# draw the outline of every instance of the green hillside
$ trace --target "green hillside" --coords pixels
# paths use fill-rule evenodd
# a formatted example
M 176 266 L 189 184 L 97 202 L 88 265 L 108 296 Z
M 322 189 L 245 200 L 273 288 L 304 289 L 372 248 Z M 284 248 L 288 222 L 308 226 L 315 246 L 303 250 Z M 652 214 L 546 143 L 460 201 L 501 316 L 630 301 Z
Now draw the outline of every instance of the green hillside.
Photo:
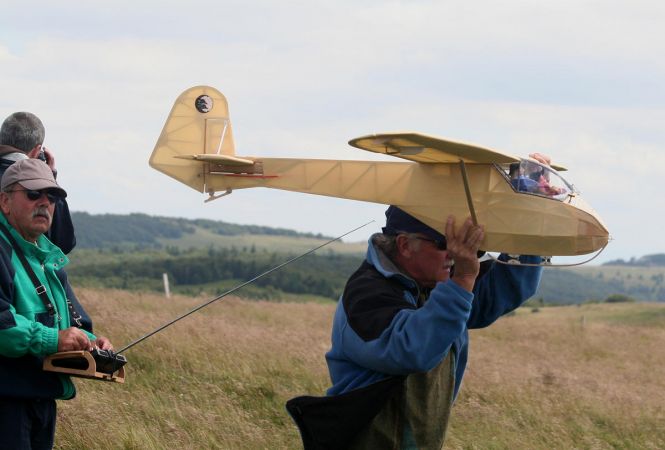
M 73 218 L 75 224 L 78 244 L 72 255 L 68 273 L 76 285 L 83 286 L 151 291 L 163 291 L 163 273 L 167 274 L 173 291 L 179 293 L 217 295 L 331 239 L 330 237 L 267 227 L 237 225 L 200 219 L 194 220 L 150 216 L 143 214 L 122 215 L 74 213 Z M 336 241 L 298 261 L 244 288 L 239 295 L 251 298 L 281 300 L 287 294 L 299 294 L 305 299 L 320 298 L 334 300 L 338 298 L 346 280 L 361 263 L 366 244 Z
M 163 290 L 162 274 L 167 272 L 174 291 L 187 294 L 220 293 L 272 267 L 325 242 L 330 237 L 284 229 L 247 225 L 239 225 L 218 221 L 160 217 L 137 214 L 126 215 L 73 213 L 78 244 L 72 255 L 69 274 L 78 285 L 98 287 L 154 291 Z M 564 304 L 603 301 L 612 295 L 621 294 L 640 301 L 665 302 L 665 254 L 654 254 L 601 266 L 587 265 L 570 268 L 546 268 L 535 299 L 550 304 Z M 335 299 L 339 297 L 345 281 L 360 263 L 364 255 L 366 243 L 334 242 L 299 262 L 244 289 L 240 294 L 246 297 L 279 300 L 287 294 L 299 294 L 308 298 Z
M 334 237 L 318 234 L 297 232 L 293 230 L 252 225 L 240 225 L 204 219 L 190 219 L 153 216 L 137 213 L 127 215 L 109 214 L 94 215 L 82 212 L 73 212 L 72 217 L 76 230 L 77 250 L 112 250 L 117 252 L 153 250 L 176 248 L 183 250 L 217 248 L 233 248 L 251 247 L 273 251 L 305 251 Z M 355 243 L 335 242 L 326 247 L 337 253 L 356 254 L 365 252 L 365 243 Z
M 665 266 L 665 254 L 661 253 L 659 254 L 655 254 L 647 255 L 637 258 L 631 258 L 626 261 L 622 259 L 614 260 L 606 263 L 603 265 L 610 266 L 625 266 L 648 267 L 661 267 Z
M 546 268 L 536 297 L 541 298 L 547 303 L 559 303 L 564 304 L 585 302 L 591 300 L 603 300 L 613 294 L 622 294 L 643 301 L 654 301 L 665 302 L 665 266 L 613 265 L 604 265 L 600 266 L 586 265 L 568 269 Z

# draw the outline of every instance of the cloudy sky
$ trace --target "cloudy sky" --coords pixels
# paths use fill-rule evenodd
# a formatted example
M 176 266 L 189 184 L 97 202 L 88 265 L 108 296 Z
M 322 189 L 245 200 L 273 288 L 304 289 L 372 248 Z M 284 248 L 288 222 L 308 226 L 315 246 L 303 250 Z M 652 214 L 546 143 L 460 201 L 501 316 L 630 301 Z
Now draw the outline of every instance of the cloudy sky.
M 38 114 L 47 127 L 46 145 L 56 153 L 60 182 L 70 193 L 70 209 L 95 213 L 128 213 L 133 212 L 275 226 L 336 236 L 374 218 L 378 223 L 354 234 L 349 240 L 362 240 L 382 223 L 384 206 L 260 189 L 242 191 L 205 205 L 203 195 L 149 168 L 148 159 L 175 98 L 190 86 L 205 84 L 221 90 L 229 101 L 237 152 L 241 155 L 354 159 L 372 159 L 372 155 L 347 146 L 349 138 L 376 132 L 411 130 L 479 144 L 524 156 L 533 151 L 545 152 L 570 169 L 567 176 L 606 221 L 614 240 L 597 262 L 665 251 L 663 181 L 661 176 L 665 162 L 665 3 L 654 1 L 574 1 L 508 0 L 500 2 L 418 1 L 172 1 L 56 2 L 3 2 L 0 18 L 0 117 L 22 109 Z

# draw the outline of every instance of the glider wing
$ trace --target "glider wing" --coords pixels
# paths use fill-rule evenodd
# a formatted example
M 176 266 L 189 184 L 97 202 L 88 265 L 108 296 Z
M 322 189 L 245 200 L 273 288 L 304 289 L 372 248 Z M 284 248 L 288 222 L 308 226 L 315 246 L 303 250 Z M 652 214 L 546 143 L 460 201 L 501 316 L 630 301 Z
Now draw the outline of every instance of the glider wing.
M 421 163 L 445 163 L 458 162 L 462 160 L 466 163 L 506 163 L 519 162 L 519 158 L 509 154 L 471 144 L 457 142 L 423 134 L 411 132 L 387 133 L 363 136 L 350 140 L 349 144 L 355 147 L 369 151 L 398 157 Z

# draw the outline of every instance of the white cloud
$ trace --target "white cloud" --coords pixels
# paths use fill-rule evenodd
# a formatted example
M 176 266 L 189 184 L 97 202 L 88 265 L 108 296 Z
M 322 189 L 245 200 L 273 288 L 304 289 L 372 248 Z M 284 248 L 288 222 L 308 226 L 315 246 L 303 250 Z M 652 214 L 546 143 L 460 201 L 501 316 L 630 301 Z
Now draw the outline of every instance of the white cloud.
M 484 145 L 524 155 L 534 150 L 549 152 L 557 162 L 570 166 L 570 176 L 606 220 L 615 238 L 606 258 L 627 257 L 665 250 L 658 224 L 663 218 L 659 178 L 664 161 L 665 67 L 659 56 L 665 49 L 665 33 L 660 25 L 665 17 L 665 6 L 656 2 L 543 2 L 534 0 L 468 3 L 431 1 L 289 2 L 130 2 L 123 0 L 112 4 L 40 3 L 31 21 L 18 20 L 32 2 L 4 6 L 0 24 L 0 116 L 22 109 L 36 112 L 47 126 L 47 142 L 57 153 L 62 182 L 71 192 L 72 208 L 98 212 L 143 212 L 265 224 L 336 235 L 368 215 L 381 221 L 383 207 L 303 195 L 259 190 L 242 192 L 203 206 L 203 196 L 148 168 L 147 160 L 175 98 L 190 85 L 209 84 L 221 89 L 229 99 L 238 153 L 254 155 L 362 159 L 374 157 L 346 146 L 347 139 L 374 132 L 411 129 Z

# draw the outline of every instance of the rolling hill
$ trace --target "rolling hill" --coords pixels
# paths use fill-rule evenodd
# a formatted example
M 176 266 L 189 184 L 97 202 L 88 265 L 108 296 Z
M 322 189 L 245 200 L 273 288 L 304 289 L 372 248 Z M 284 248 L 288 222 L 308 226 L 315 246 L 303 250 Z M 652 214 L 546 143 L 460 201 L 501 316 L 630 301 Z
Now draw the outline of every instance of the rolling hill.
M 331 237 L 291 230 L 249 225 L 237 225 L 219 221 L 148 216 L 144 214 L 115 215 L 111 214 L 95 215 L 73 212 L 78 244 L 72 255 L 72 263 L 68 272 L 77 283 L 87 286 L 157 291 L 162 289 L 162 273 L 167 273 L 176 291 L 189 294 L 219 293 L 276 265 L 323 243 Z M 565 304 L 601 301 L 617 293 L 637 300 L 665 302 L 665 254 L 654 254 L 632 259 L 614 261 L 605 265 L 587 265 L 570 268 L 545 268 L 540 288 L 534 298 L 548 304 Z M 334 242 L 292 266 L 288 266 L 277 276 L 272 276 L 242 291 L 242 295 L 253 298 L 280 300 L 286 294 L 300 294 L 308 298 L 337 299 L 346 279 L 363 260 L 366 243 Z

